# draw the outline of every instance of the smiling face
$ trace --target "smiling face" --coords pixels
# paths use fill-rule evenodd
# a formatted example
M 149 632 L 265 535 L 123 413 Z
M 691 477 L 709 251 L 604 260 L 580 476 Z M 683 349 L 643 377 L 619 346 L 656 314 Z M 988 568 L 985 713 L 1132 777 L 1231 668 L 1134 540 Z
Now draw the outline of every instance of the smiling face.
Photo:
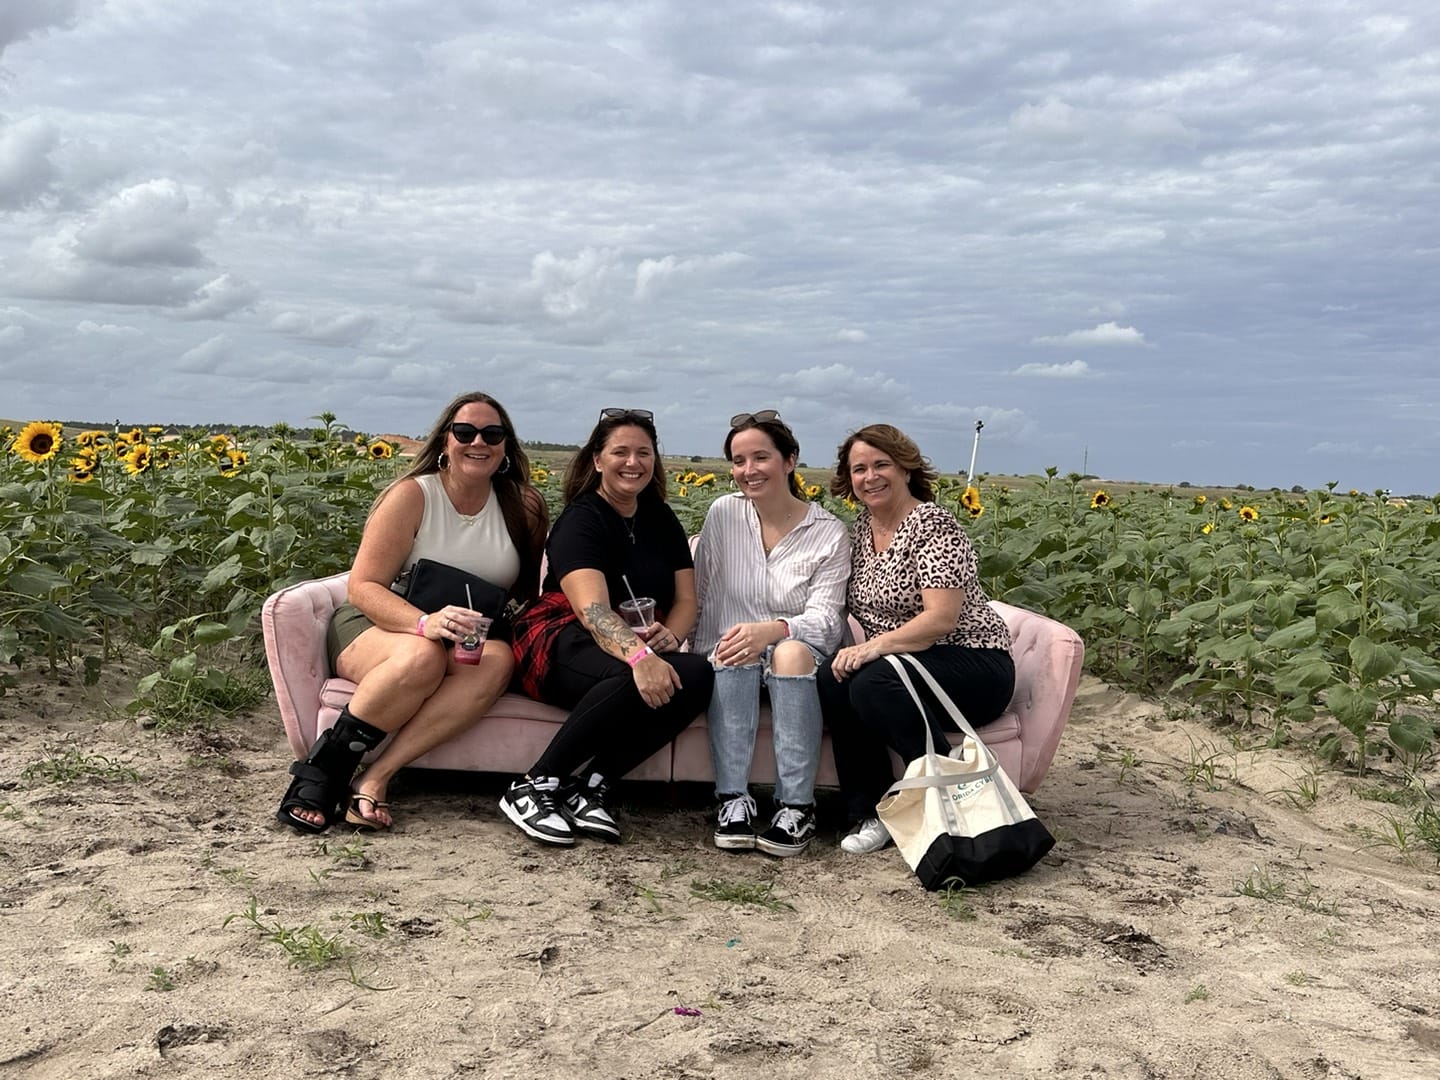
M 857 499 L 869 509 L 873 517 L 878 516 L 883 520 L 892 516 L 911 499 L 908 474 L 897 466 L 891 456 L 865 442 L 856 440 L 851 447 L 848 458 L 849 479 Z
M 768 434 L 760 428 L 750 428 L 735 433 L 730 441 L 730 456 L 732 476 L 740 492 L 748 498 L 762 501 L 770 497 L 778 497 L 789 492 L 788 474 L 795 466 L 795 457 L 783 457 Z
M 506 453 L 506 442 L 494 446 L 488 445 L 478 434 L 470 444 L 461 443 L 452 432 L 447 431 L 444 449 L 449 458 L 449 469 L 457 480 L 489 480 L 499 471 Z M 490 425 L 504 425 L 500 415 L 491 405 L 481 402 L 472 402 L 463 406 L 456 412 L 452 422 L 472 424 L 478 428 Z
M 612 430 L 600 452 L 594 458 L 594 468 L 600 475 L 600 493 L 613 504 L 628 505 L 640 495 L 653 480 L 655 465 L 655 447 L 646 431 L 638 426 L 626 424 Z

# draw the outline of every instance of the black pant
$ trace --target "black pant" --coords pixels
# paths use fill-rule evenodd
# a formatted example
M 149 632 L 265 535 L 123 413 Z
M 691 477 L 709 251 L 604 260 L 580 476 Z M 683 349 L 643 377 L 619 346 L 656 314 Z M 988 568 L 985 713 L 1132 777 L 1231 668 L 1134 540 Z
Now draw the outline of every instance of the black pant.
M 713 684 L 713 669 L 706 657 L 688 653 L 665 653 L 661 657 L 675 668 L 683 685 L 663 707 L 652 709 L 641 699 L 630 666 L 601 649 L 581 624 L 571 624 L 556 639 L 554 661 L 545 683 L 545 699 L 572 711 L 530 772 L 532 776 L 568 777 L 584 767 L 615 782 L 671 741 L 709 705 Z
M 821 663 L 817 673 L 817 686 L 832 744 L 836 770 L 851 821 L 875 817 L 875 807 L 895 778 L 888 750 L 894 749 L 906 764 L 925 753 L 924 733 L 915 703 L 890 663 L 882 658 L 865 665 L 842 682 L 836 680 L 828 663 Z M 1001 717 L 1013 696 L 1015 677 L 1013 661 L 1008 651 L 941 644 L 913 654 L 948 694 L 972 726 L 978 729 Z M 926 717 L 939 751 L 949 745 L 945 734 L 959 730 L 918 674 L 908 672 L 926 707 Z

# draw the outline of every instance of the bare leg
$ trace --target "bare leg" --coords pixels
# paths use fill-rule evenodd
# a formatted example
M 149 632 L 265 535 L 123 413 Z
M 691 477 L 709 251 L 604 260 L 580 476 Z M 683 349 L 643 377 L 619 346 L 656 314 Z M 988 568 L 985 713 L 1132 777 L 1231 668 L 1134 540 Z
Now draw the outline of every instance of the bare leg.
M 782 641 L 776 645 L 771 657 L 771 669 L 774 674 L 785 676 L 802 676 L 811 674 L 816 668 L 814 657 L 809 648 L 797 641 Z
M 359 813 L 379 826 L 388 827 L 393 821 L 386 808 L 373 805 L 368 799 L 385 802 L 389 783 L 397 772 L 420 756 L 475 725 L 508 687 L 513 667 L 513 655 L 508 642 L 487 640 L 479 665 L 458 665 L 451 658 L 448 670 L 437 688 L 406 723 L 398 729 L 377 758 L 364 769 L 354 787 L 355 792 L 369 797 L 356 805 Z

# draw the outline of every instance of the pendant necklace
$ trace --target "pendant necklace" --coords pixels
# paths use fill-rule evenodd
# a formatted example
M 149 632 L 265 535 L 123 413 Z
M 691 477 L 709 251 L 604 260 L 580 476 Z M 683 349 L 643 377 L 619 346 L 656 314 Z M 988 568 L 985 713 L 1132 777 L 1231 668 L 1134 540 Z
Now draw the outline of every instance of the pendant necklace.
M 634 529 L 634 525 L 635 517 L 628 518 L 621 516 L 622 525 L 624 526 L 632 545 L 636 543 L 636 535 Z

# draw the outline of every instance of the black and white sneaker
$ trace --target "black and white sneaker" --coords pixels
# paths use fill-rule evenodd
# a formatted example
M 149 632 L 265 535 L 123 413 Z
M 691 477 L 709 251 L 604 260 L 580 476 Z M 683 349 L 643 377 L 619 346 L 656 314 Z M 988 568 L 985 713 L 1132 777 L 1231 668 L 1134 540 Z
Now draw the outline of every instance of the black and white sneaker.
M 801 854 L 807 849 L 816 831 L 816 817 L 813 805 L 801 806 L 782 805 L 773 817 L 771 825 L 756 837 L 755 847 L 768 854 L 785 857 Z
M 714 845 L 721 850 L 754 850 L 756 843 L 754 820 L 757 810 L 753 798 L 748 794 L 722 795 L 723 801 L 717 813 L 717 825 L 713 835 Z
M 619 842 L 621 838 L 618 826 L 604 805 L 608 789 L 605 779 L 599 773 L 592 773 L 585 782 L 575 777 L 562 788 L 559 811 L 573 828 L 591 836 L 610 842 Z
M 558 797 L 560 782 L 554 777 L 535 777 L 515 781 L 499 801 L 500 808 L 507 818 L 527 835 L 543 843 L 566 846 L 574 845 L 575 839 L 570 824 L 560 810 Z

